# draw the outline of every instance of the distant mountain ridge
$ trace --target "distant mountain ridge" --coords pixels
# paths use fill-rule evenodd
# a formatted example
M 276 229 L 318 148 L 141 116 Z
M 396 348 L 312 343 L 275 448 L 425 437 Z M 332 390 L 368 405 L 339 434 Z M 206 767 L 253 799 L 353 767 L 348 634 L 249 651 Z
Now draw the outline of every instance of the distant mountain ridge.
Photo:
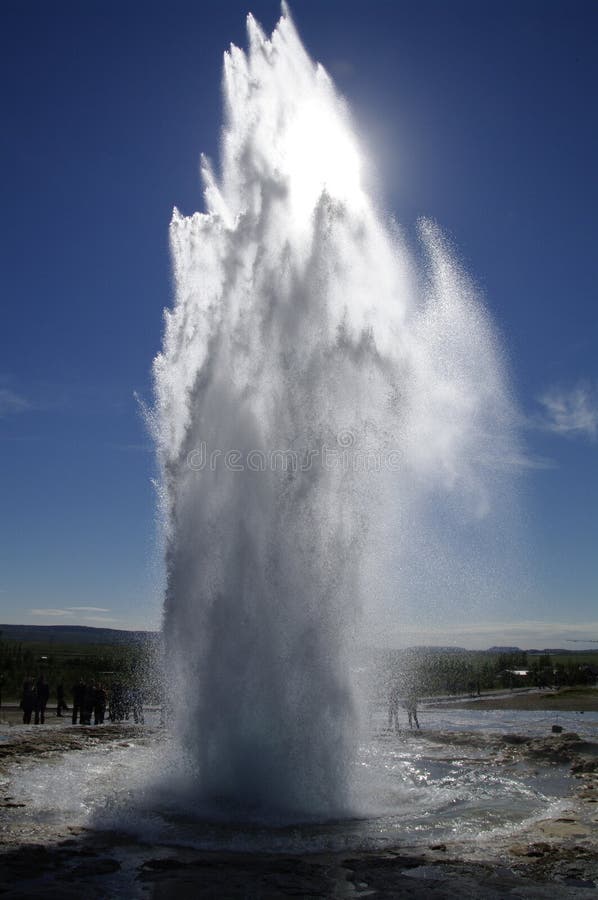
M 155 630 L 128 630 L 76 625 L 44 625 L 0 624 L 0 639 L 63 644 L 113 644 L 118 645 L 134 643 L 152 642 L 159 639 L 160 632 Z M 421 645 L 408 648 L 397 649 L 389 651 L 411 653 L 421 651 L 433 654 L 440 654 L 525 653 L 532 655 L 571 655 L 592 652 L 588 650 L 565 648 L 529 649 L 507 646 L 493 646 L 484 650 L 476 650 L 452 646 Z M 377 652 L 384 652 L 373 648 Z
M 24 641 L 53 642 L 61 644 L 71 643 L 106 644 L 124 644 L 144 642 L 156 639 L 159 633 L 155 631 L 131 630 L 124 630 L 109 628 L 72 625 L 24 625 L 0 624 L 0 638 L 9 640 Z

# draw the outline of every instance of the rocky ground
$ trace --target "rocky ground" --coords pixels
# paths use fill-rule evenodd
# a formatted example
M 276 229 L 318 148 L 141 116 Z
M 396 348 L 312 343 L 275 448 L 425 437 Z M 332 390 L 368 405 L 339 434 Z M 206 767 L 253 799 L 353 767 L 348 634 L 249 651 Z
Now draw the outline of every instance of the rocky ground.
M 592 897 L 598 886 L 598 745 L 568 733 L 537 738 L 515 735 L 450 734 L 433 731 L 426 736 L 432 742 L 491 747 L 497 766 L 521 759 L 534 759 L 538 766 L 567 763 L 576 777 L 568 811 L 557 818 L 535 822 L 534 827 L 491 842 L 450 842 L 420 847 L 401 847 L 385 852 L 352 852 L 296 856 L 256 854 L 209 853 L 178 847 L 147 845 L 119 831 L 94 831 L 65 824 L 60 831 L 42 826 L 24 836 L 14 824 L 20 810 L 8 787 L 0 798 L 1 846 L 0 851 L 0 895 L 9 898 L 166 898 L 240 898 L 256 900 L 275 898 L 417 898 Z M 11 766 L 25 758 L 43 759 L 74 750 L 95 749 L 104 742 L 126 745 L 131 740 L 157 740 L 156 729 L 113 725 L 103 727 L 49 728 L 33 732 L 4 733 L 0 746 L 0 775 L 6 785 Z

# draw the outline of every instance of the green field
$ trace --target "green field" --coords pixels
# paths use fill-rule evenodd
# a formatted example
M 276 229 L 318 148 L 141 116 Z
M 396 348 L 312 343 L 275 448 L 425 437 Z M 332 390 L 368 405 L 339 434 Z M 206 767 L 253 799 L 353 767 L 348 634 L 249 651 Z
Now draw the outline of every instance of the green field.
M 4 704 L 20 701 L 23 682 L 28 678 L 37 678 L 40 674 L 44 675 L 50 687 L 50 706 L 55 702 L 57 685 L 63 685 L 67 702 L 70 703 L 72 686 L 81 679 L 88 683 L 99 682 L 107 685 L 116 680 L 132 687 L 144 687 L 150 695 L 156 692 L 156 643 L 151 641 L 135 641 L 128 644 L 85 643 L 57 642 L 51 637 L 47 640 L 31 641 L 0 640 L 0 701 Z
M 589 665 L 598 666 L 598 650 L 593 651 L 577 651 L 573 656 L 570 654 L 551 654 L 551 660 L 556 664 L 566 665 L 573 658 L 578 665 Z

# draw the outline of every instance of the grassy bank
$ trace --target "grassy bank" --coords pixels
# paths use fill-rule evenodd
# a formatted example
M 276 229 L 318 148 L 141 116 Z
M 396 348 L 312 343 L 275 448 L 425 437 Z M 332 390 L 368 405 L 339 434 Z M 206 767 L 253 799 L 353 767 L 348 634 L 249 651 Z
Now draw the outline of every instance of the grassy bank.
M 482 697 L 478 699 L 456 701 L 451 703 L 451 708 L 467 709 L 498 710 L 503 709 L 537 711 L 598 711 L 598 689 L 591 687 L 562 688 L 560 691 L 519 693 L 501 697 Z

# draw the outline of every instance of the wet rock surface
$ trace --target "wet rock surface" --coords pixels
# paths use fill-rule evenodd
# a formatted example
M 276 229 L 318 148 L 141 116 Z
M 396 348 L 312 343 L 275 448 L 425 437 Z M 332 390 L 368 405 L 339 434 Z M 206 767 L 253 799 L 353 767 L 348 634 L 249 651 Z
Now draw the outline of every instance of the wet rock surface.
M 5 739 L 0 742 L 0 775 L 12 764 L 28 758 L 43 758 L 49 755 L 62 753 L 74 750 L 84 750 L 97 747 L 104 743 L 114 743 L 124 739 L 148 740 L 157 729 L 151 729 L 147 727 L 131 725 L 127 723 L 93 726 L 64 726 L 46 728 L 42 725 L 34 730 L 22 731 L 9 729 L 5 734 Z
M 536 821 L 533 826 L 490 841 L 445 841 L 427 846 L 398 847 L 391 851 L 288 855 L 201 852 L 185 848 L 151 845 L 119 831 L 98 831 L 68 825 L 49 831 L 42 827 L 27 839 L 11 821 L 25 805 L 16 801 L 8 786 L 0 798 L 3 842 L 0 851 L 0 896 L 10 898 L 145 898 L 240 898 L 262 900 L 279 897 L 322 898 L 374 897 L 383 900 L 398 897 L 420 898 L 593 897 L 598 886 L 598 811 L 594 805 L 598 797 L 598 775 L 593 767 L 598 755 L 598 746 L 571 733 L 535 738 L 519 735 L 484 735 L 435 732 L 427 735 L 432 742 L 462 747 L 492 747 L 492 764 L 508 765 L 519 759 L 536 759 L 539 766 L 568 764 L 576 775 L 570 808 L 557 817 Z M 125 747 L 130 740 L 155 740 L 155 730 L 126 725 L 91 728 L 61 728 L 39 733 L 9 734 L 0 746 L 0 773 L 5 776 L 16 762 L 76 750 L 97 749 L 103 742 Z
M 80 896 L 95 897 L 216 898 L 245 898 L 249 900 L 282 897 L 318 898 L 367 896 L 387 900 L 396 897 L 555 897 L 588 897 L 594 895 L 598 881 L 598 861 L 595 850 L 585 845 L 557 846 L 548 842 L 514 845 L 504 859 L 489 856 L 484 860 L 469 860 L 463 857 L 465 847 L 449 847 L 450 857 L 434 858 L 434 853 L 399 850 L 395 852 L 298 856 L 284 856 L 205 853 L 156 847 L 143 847 L 118 834 L 87 835 L 72 845 L 59 844 L 53 847 L 27 846 L 3 854 L 0 895 L 13 898 L 74 896 L 68 889 L 76 885 Z

